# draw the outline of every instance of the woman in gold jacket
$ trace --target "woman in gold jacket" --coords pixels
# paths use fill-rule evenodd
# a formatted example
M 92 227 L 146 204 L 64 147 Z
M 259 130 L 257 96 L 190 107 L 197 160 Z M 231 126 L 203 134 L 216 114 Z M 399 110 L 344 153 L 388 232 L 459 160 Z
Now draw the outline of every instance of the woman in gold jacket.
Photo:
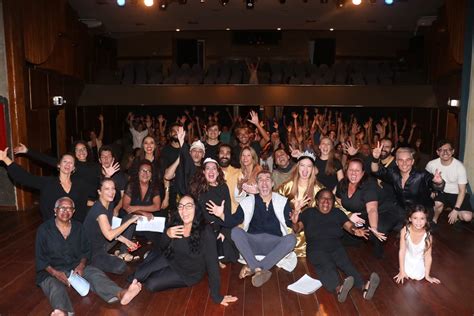
M 315 197 L 316 193 L 324 187 L 322 184 L 317 181 L 316 177 L 318 170 L 315 165 L 315 156 L 310 152 L 306 151 L 297 158 L 297 163 L 293 169 L 290 179 L 282 184 L 277 190 L 278 193 L 288 198 L 294 210 L 295 203 L 304 208 L 312 207 L 316 207 L 316 202 Z M 300 257 L 306 257 L 306 242 L 304 232 L 297 233 L 297 243 L 295 247 L 295 253 Z M 345 210 L 337 200 L 335 206 L 335 207 L 339 208 L 348 216 L 351 221 L 359 222 L 364 221 L 357 216 L 358 213 L 351 213 Z

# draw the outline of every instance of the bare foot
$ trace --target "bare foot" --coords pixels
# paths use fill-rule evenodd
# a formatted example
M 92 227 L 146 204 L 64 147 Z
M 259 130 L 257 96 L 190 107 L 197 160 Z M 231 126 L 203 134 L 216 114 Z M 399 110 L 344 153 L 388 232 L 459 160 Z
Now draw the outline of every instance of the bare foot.
M 221 269 L 225 269 L 226 268 L 226 264 L 223 263 L 219 261 L 219 266 Z
M 141 290 L 142 288 L 142 284 L 135 279 L 132 282 L 126 291 L 125 289 L 123 293 L 122 291 L 121 299 L 120 301 L 121 305 L 126 305 L 130 303 L 138 294 Z
M 57 309 L 56 309 L 49 315 L 54 316 L 66 316 L 66 313 L 64 311 Z

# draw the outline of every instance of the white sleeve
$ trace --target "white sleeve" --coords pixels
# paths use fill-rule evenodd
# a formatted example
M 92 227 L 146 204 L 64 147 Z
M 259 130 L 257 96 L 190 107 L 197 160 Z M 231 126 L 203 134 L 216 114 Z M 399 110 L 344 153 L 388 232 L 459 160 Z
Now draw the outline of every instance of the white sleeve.
M 429 173 L 434 174 L 435 170 L 434 164 L 434 160 L 432 160 L 428 162 L 425 168 Z
M 468 182 L 467 177 L 467 173 L 464 165 L 459 161 L 458 160 L 457 168 L 458 180 L 458 184 L 467 184 Z

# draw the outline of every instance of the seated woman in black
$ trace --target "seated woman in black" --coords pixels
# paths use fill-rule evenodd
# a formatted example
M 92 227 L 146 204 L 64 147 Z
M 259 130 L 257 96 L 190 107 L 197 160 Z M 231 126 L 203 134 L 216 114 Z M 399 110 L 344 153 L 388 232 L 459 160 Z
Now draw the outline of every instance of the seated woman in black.
M 385 234 L 389 232 L 395 227 L 398 222 L 398 209 L 392 208 L 393 204 L 379 199 L 381 189 L 377 184 L 375 179 L 369 178 L 364 169 L 364 162 L 358 158 L 353 158 L 348 163 L 345 177 L 339 184 L 337 188 L 336 195 L 341 201 L 342 206 L 348 211 L 361 213 L 360 217 L 364 219 L 369 224 L 368 228 L 372 234 L 370 238 L 374 246 L 374 256 L 380 259 L 383 255 L 383 246 L 382 242 L 386 240 Z
M 363 228 L 356 228 L 354 225 L 341 210 L 334 208 L 335 204 L 335 197 L 331 190 L 324 188 L 319 191 L 316 195 L 316 207 L 307 208 L 304 212 L 301 212 L 301 201 L 295 202 L 295 208 L 291 215 L 294 231 L 298 232 L 304 229 L 306 240 L 306 253 L 307 257 L 315 269 L 324 287 L 329 291 L 337 294 L 338 301 L 343 302 L 346 300 L 348 293 L 354 284 L 358 288 L 363 290 L 363 297 L 368 300 L 372 298 L 380 281 L 379 277 L 376 273 L 372 273 L 369 280 L 364 284 L 363 279 L 350 260 L 342 244 L 341 240 L 343 233 L 341 227 L 348 232 L 356 236 L 367 238 L 369 231 Z M 340 283 L 337 268 L 341 269 L 347 276 L 341 285 Z
M 144 283 L 145 287 L 151 291 L 161 291 L 169 289 L 192 286 L 200 282 L 207 271 L 211 297 L 214 302 L 226 306 L 231 302 L 235 302 L 238 298 L 229 295 L 221 296 L 220 291 L 220 273 L 218 265 L 215 237 L 210 226 L 204 224 L 200 213 L 197 209 L 194 199 L 190 195 L 185 195 L 180 199 L 177 212 L 173 211 L 166 230 L 161 242 L 163 255 L 152 253 L 146 259 L 144 263 L 140 265 L 134 275 L 137 280 Z
M 66 153 L 61 156 L 57 166 L 59 172 L 59 176 L 36 176 L 29 173 L 23 169 L 9 158 L 7 154 L 8 147 L 4 151 L 0 150 L 0 160 L 6 164 L 8 173 L 15 183 L 29 187 L 40 191 L 40 200 L 39 204 L 42 217 L 44 221 L 54 217 L 54 206 L 55 202 L 58 198 L 66 196 L 74 200 L 76 207 L 74 218 L 82 223 L 86 215 L 88 209 L 87 204 L 88 194 L 91 190 L 83 180 L 70 177 L 75 169 L 75 160 L 73 155 Z
M 68 278 L 71 272 L 78 274 L 89 282 L 92 290 L 104 300 L 109 303 L 120 301 L 121 305 L 126 305 L 141 291 L 142 285 L 134 279 L 128 289 L 123 289 L 107 277 L 104 272 L 88 263 L 90 256 L 90 247 L 85 233 L 81 224 L 72 219 L 75 210 L 73 201 L 67 197 L 60 197 L 53 206 L 55 217 L 44 222 L 37 230 L 35 251 L 36 257 L 36 284 L 40 286 L 53 308 L 52 315 L 66 315 L 74 312 L 72 304 L 67 294 L 70 284 Z
M 153 179 L 153 173 L 156 172 L 151 162 L 147 160 L 142 160 L 138 168 L 138 173 L 133 177 L 131 179 L 125 191 L 123 198 L 123 209 L 129 214 L 133 214 L 145 216 L 149 220 L 153 219 L 154 215 L 160 211 L 161 207 L 161 202 L 160 191 L 157 183 Z M 157 246 L 158 247 L 161 233 L 151 232 L 140 233 Z M 121 217 L 126 217 L 123 213 Z
M 231 209 L 231 203 L 229 190 L 224 179 L 224 174 L 221 168 L 215 160 L 211 158 L 205 158 L 203 165 L 198 171 L 191 181 L 190 187 L 192 195 L 196 198 L 201 210 L 208 210 L 203 212 L 204 219 L 212 225 L 217 240 L 218 254 L 221 267 L 225 267 L 224 262 L 236 262 L 239 256 L 239 253 L 231 238 L 231 231 L 232 227 L 223 227 L 223 218 L 232 216 Z
M 110 178 L 104 178 L 101 183 L 98 192 L 99 198 L 90 209 L 83 224 L 92 249 L 91 264 L 103 271 L 118 274 L 124 273 L 126 269 L 126 265 L 124 261 L 129 262 L 136 258 L 132 255 L 128 253 L 127 248 L 133 251 L 137 249 L 137 244 L 131 241 L 134 231 L 135 225 L 131 225 L 136 222 L 139 217 L 137 215 L 133 215 L 123 220 L 121 225 L 114 229 L 111 227 L 114 207 L 113 201 L 116 193 L 114 181 Z M 117 241 L 121 243 L 120 250 L 117 250 L 117 256 L 111 255 L 107 252 L 114 247 Z

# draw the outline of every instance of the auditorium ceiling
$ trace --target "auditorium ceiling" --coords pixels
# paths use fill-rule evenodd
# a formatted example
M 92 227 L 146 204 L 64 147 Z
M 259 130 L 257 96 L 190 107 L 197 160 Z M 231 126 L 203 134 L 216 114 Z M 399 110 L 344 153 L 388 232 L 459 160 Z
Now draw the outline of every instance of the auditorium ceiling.
M 363 0 L 361 5 L 357 6 L 353 5 L 351 0 L 347 0 L 342 8 L 336 7 L 336 0 L 328 0 L 326 4 L 318 0 L 255 0 L 254 9 L 246 9 L 246 1 L 231 0 L 223 7 L 221 0 L 193 0 L 180 0 L 187 3 L 182 5 L 177 0 L 169 3 L 166 10 L 160 10 L 159 0 L 154 0 L 153 7 L 146 7 L 142 0 L 126 0 L 126 5 L 122 7 L 117 6 L 117 0 L 68 0 L 81 19 L 92 19 L 91 25 L 95 24 L 95 20 L 102 22 L 101 30 L 112 33 L 137 33 L 150 31 L 191 30 L 264 30 L 274 30 L 278 28 L 285 30 L 339 30 L 382 31 L 404 31 L 415 32 L 417 25 L 429 23 L 432 17 L 437 15 L 437 11 L 444 1 L 440 0 L 395 0 L 393 5 L 386 5 L 383 0 L 378 0 L 374 3 L 368 0 Z

